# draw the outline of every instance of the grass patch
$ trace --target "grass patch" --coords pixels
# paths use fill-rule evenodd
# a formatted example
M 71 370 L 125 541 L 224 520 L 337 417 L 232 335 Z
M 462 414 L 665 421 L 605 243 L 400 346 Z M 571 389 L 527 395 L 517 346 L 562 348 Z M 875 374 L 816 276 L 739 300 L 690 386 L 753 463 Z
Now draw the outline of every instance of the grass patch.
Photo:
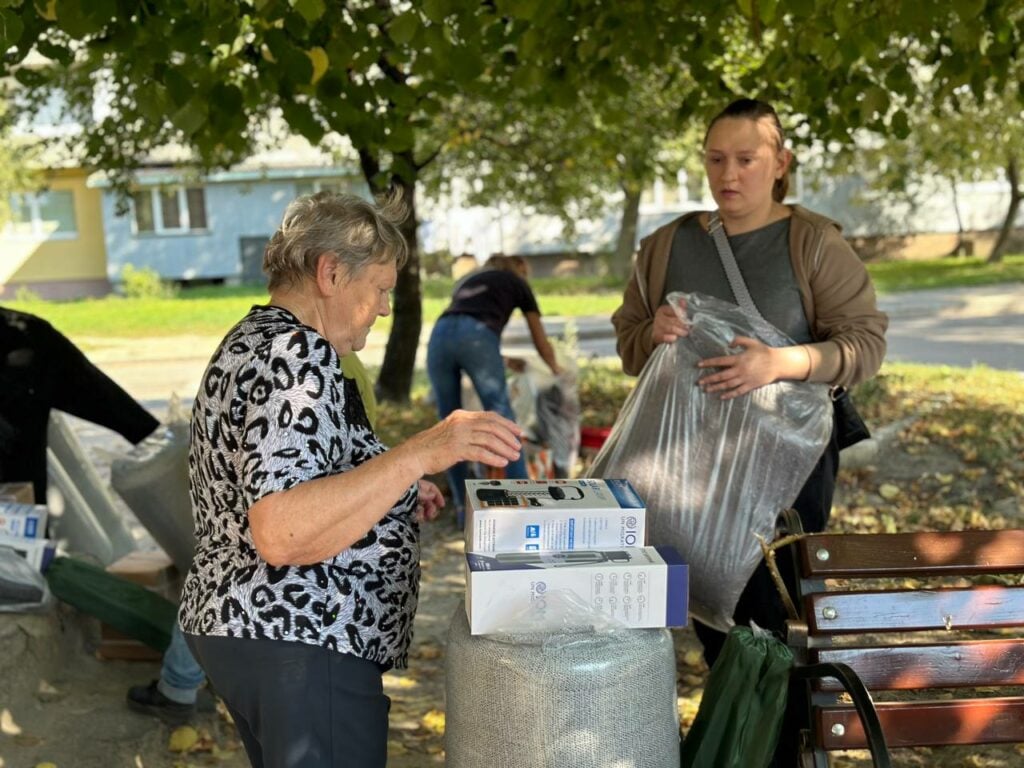
M 896 261 L 869 263 L 867 268 L 878 291 L 884 293 L 904 291 L 994 284 L 1010 282 L 1024 282 L 1024 254 L 1006 256 L 1002 262 L 988 265 L 983 258 L 946 258 L 915 261 Z
M 221 336 L 255 304 L 266 303 L 268 296 L 262 285 L 206 287 L 182 289 L 175 297 L 126 298 L 119 296 L 59 302 L 31 299 L 8 302 L 8 306 L 43 317 L 72 339 L 112 337 L 140 338 L 150 336 L 198 335 Z M 978 258 L 876 263 L 867 265 L 879 292 L 940 288 L 1024 281 L 1024 255 L 1008 256 L 1001 264 L 988 265 Z M 581 276 L 570 278 L 538 278 L 532 281 L 542 312 L 550 316 L 577 317 L 589 315 L 610 315 L 621 303 L 623 282 L 609 277 Z M 433 323 L 447 306 L 453 285 L 452 279 L 432 278 L 423 282 L 423 318 L 425 323 Z M 391 326 L 391 317 L 379 319 L 374 330 L 387 334 Z

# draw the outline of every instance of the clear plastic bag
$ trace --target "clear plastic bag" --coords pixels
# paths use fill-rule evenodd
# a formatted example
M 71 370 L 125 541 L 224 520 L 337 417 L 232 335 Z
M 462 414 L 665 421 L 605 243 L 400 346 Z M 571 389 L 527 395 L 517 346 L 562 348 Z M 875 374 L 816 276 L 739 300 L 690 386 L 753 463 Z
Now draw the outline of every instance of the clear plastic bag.
M 450 623 L 446 655 L 446 766 L 456 768 L 679 768 L 679 731 L 674 648 L 671 633 L 665 629 L 636 629 L 600 632 L 523 632 L 503 635 L 471 636 L 465 611 L 459 605 Z
M 53 600 L 44 575 L 30 566 L 26 560 L 13 549 L 0 545 L 0 612 L 25 612 L 45 610 Z
M 660 344 L 648 362 L 589 473 L 595 477 L 627 477 L 648 506 L 648 544 L 674 546 L 689 565 L 691 614 L 706 624 L 727 632 L 740 594 L 762 557 L 758 537 L 772 538 L 777 514 L 791 505 L 824 450 L 832 428 L 832 414 L 827 385 L 789 381 L 767 385 L 741 397 L 725 401 L 701 391 L 696 381 L 707 372 L 695 366 L 701 359 L 737 353 L 730 346 L 736 335 L 753 337 L 773 347 L 792 345 L 792 341 L 771 325 L 749 317 L 740 307 L 697 293 L 668 295 L 669 305 L 676 306 L 679 298 L 685 298 L 690 333 L 673 344 Z

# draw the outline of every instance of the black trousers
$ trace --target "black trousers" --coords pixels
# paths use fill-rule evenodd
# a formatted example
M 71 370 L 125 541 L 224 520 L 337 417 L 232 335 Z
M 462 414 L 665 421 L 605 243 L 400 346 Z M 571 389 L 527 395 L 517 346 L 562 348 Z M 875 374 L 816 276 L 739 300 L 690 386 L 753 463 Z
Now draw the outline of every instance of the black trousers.
M 185 635 L 185 640 L 230 711 L 253 768 L 384 768 L 387 758 L 389 698 L 383 693 L 381 668 L 369 661 L 322 647 L 291 641 Z
M 839 451 L 834 430 L 830 442 L 795 500 L 793 507 L 799 515 L 805 532 L 811 533 L 823 531 L 827 524 L 832 504 L 839 465 Z M 753 622 L 763 629 L 769 629 L 784 642 L 787 613 L 782 599 L 763 559 L 742 592 L 733 617 L 737 625 L 748 625 Z M 805 683 L 791 683 L 786 715 L 775 756 L 774 765 L 780 768 L 791 768 L 797 764 L 799 731 L 807 725 L 808 703 Z M 721 652 L 726 638 L 725 634 L 694 619 L 695 634 L 702 645 L 705 661 L 710 669 Z M 778 570 L 791 595 L 795 594 L 796 580 L 792 559 L 782 553 L 777 559 Z

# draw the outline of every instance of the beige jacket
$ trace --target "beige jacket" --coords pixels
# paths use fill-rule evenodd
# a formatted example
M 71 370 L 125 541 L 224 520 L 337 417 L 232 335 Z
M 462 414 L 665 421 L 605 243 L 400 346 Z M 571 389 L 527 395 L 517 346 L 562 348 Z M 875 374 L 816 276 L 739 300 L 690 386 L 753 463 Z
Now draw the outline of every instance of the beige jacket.
M 877 308 L 874 289 L 864 265 L 841 235 L 839 223 L 798 206 L 791 206 L 790 251 L 792 265 L 810 330 L 821 353 L 821 359 L 812 370 L 809 378 L 835 385 L 850 386 L 870 378 L 878 371 L 886 351 L 885 331 L 888 325 L 888 317 Z M 694 211 L 663 226 L 641 241 L 633 272 L 626 288 L 622 304 L 612 316 L 617 338 L 617 348 L 626 373 L 637 376 L 654 350 L 651 333 L 655 311 L 662 298 L 673 238 L 680 224 L 699 214 Z

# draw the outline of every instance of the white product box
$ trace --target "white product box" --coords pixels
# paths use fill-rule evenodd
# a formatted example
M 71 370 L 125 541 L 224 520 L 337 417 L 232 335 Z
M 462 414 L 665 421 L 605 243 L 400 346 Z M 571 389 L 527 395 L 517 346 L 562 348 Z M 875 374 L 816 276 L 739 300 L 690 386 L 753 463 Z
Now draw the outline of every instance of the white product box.
M 0 533 L 10 536 L 35 539 L 44 537 L 47 522 L 48 510 L 45 505 L 39 505 L 0 501 Z
M 645 540 L 645 505 L 628 481 L 619 479 L 553 479 L 544 481 L 522 480 L 467 480 L 466 485 L 467 511 L 465 525 L 466 550 L 472 552 L 523 552 L 601 549 L 644 546 Z
M 30 566 L 37 570 L 42 571 L 47 567 L 55 555 L 56 547 L 56 542 L 44 538 L 32 539 L 10 536 L 0 533 L 0 547 L 9 547 L 26 560 Z
M 584 550 L 549 552 L 531 552 L 467 553 L 467 581 L 466 606 L 471 635 L 504 632 L 556 631 L 579 626 L 638 628 L 686 625 L 688 606 L 688 567 L 671 546 L 603 550 Z

